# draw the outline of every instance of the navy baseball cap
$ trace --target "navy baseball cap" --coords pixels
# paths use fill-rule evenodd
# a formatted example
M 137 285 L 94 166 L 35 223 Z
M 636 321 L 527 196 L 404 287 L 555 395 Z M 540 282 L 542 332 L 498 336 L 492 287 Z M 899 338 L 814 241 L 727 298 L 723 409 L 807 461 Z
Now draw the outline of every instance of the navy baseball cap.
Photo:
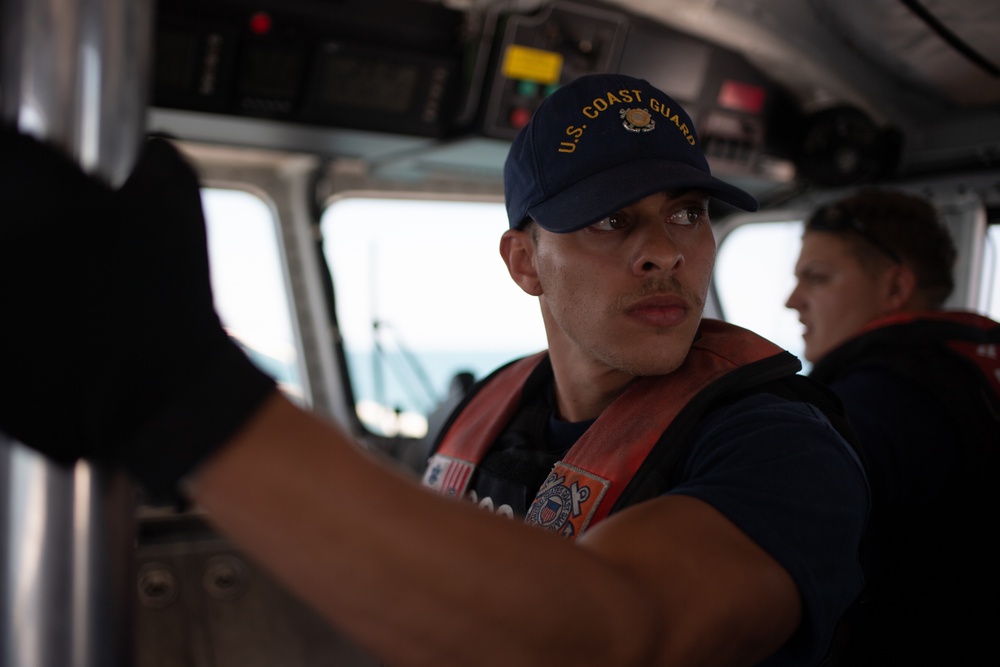
M 519 228 L 531 218 L 546 230 L 563 234 L 584 228 L 638 200 L 657 192 L 699 190 L 741 209 L 754 212 L 759 205 L 752 195 L 712 176 L 690 117 L 673 99 L 644 80 L 618 74 L 587 74 L 558 89 L 539 106 L 529 123 L 516 135 L 506 159 L 504 178 L 506 205 L 511 228 Z

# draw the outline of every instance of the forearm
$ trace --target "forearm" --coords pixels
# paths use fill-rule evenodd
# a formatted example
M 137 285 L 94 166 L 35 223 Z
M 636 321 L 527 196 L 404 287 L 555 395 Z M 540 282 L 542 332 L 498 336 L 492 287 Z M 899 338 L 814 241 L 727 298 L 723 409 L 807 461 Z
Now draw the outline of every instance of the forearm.
M 426 664 L 486 665 L 579 664 L 642 664 L 659 627 L 636 582 L 594 554 L 551 534 L 430 493 L 371 459 L 334 428 L 275 397 L 227 447 L 204 466 L 193 484 L 193 495 L 222 529 L 340 628 L 393 667 Z

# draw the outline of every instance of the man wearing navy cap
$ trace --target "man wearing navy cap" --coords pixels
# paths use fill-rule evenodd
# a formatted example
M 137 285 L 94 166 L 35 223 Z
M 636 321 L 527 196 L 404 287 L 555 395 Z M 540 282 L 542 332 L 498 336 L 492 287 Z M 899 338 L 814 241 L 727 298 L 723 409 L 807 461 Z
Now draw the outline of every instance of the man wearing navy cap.
M 709 196 L 752 210 L 753 197 L 711 176 L 691 121 L 674 100 L 645 82 L 616 74 L 583 77 L 551 95 L 515 140 L 504 172 L 511 228 L 501 238 L 500 251 L 516 284 L 539 300 L 549 342 L 548 351 L 511 363 L 481 382 L 448 424 L 423 477 L 424 489 L 367 456 L 336 427 L 292 405 L 227 341 L 212 310 L 196 179 L 168 144 L 152 142 L 127 185 L 111 193 L 48 150 L 11 132 L 0 135 L 0 207 L 36 219 L 0 229 L 0 312 L 22 312 L 40 300 L 74 312 L 82 299 L 97 317 L 74 323 L 78 345 L 118 350 L 118 362 L 97 371 L 77 355 L 51 348 L 44 332 L 63 319 L 35 309 L 19 327 L 0 328 L 0 427 L 59 461 L 83 456 L 124 467 L 153 491 L 184 490 L 224 531 L 358 643 L 389 665 L 808 665 L 823 659 L 835 622 L 862 587 L 856 553 L 867 509 L 867 488 L 856 455 L 832 423 L 839 419 L 824 393 L 799 375 L 794 357 L 744 330 L 701 318 L 716 251 L 707 212 Z M 101 211 L 109 229 L 62 244 L 52 226 L 68 227 L 69 211 Z M 132 263 L 135 281 L 125 289 L 98 265 L 73 272 L 94 258 Z M 30 186 L 42 174 L 65 183 L 65 197 L 48 198 L 39 214 Z M 134 261 L 102 246 L 125 228 L 145 246 Z M 37 377 L 42 356 L 65 378 L 58 386 Z M 127 225 L 150 210 L 175 224 Z M 153 305 L 130 297 L 139 292 L 169 295 Z M 43 398 L 50 400 L 44 414 L 33 408 Z M 30 289 L 12 291 L 14 276 Z

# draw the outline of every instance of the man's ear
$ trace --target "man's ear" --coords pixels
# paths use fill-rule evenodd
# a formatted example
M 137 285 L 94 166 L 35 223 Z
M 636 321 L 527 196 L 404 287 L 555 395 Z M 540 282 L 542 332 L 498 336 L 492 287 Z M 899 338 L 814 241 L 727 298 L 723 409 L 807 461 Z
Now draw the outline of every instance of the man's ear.
M 514 229 L 509 229 L 502 235 L 500 243 L 500 253 L 514 282 L 526 293 L 533 296 L 541 296 L 542 288 L 538 275 L 535 260 L 535 243 L 531 236 L 530 231 Z
M 920 300 L 917 290 L 917 280 L 914 271 L 909 267 L 903 264 L 898 264 L 891 267 L 886 275 L 886 305 L 891 312 L 920 309 L 925 307 Z

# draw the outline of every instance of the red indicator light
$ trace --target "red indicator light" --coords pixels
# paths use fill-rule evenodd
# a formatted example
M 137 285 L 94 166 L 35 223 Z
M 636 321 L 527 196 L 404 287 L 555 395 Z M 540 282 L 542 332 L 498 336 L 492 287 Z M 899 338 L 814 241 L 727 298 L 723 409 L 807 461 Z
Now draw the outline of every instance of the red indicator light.
M 724 108 L 755 114 L 759 114 L 763 109 L 766 99 L 766 92 L 762 87 L 726 79 L 721 86 L 717 101 L 720 106 Z
M 259 11 L 252 15 L 249 22 L 249 27 L 252 32 L 257 35 L 265 35 L 272 29 L 272 19 L 268 14 L 262 11 Z
M 510 124 L 513 128 L 518 129 L 523 128 L 530 120 L 532 115 L 531 111 L 523 107 L 517 107 L 510 112 L 509 119 Z

